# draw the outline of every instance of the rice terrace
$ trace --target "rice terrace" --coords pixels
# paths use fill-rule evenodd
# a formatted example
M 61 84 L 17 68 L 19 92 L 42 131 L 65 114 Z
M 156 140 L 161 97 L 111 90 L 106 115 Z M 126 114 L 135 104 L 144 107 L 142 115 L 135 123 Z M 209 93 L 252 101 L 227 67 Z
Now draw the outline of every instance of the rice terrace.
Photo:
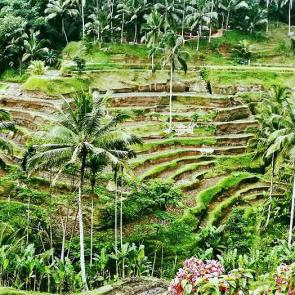
M 181 295 L 295 295 L 295 285 L 295 4 L 292 0 L 0 0 L 0 294 Z

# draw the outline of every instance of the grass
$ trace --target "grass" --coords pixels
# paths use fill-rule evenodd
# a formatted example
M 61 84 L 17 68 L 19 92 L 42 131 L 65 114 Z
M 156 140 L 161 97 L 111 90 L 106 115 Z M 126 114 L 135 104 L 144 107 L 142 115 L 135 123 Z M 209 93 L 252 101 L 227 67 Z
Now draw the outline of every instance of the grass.
M 206 161 L 204 162 L 196 163 L 192 163 L 184 166 L 174 172 L 169 178 L 169 180 L 174 180 L 178 178 L 183 174 L 188 172 L 192 172 L 204 166 L 205 167 L 209 165 L 209 166 L 214 165 L 215 162 L 213 161 Z
M 69 94 L 81 91 L 81 90 L 85 91 L 88 90 L 89 85 L 89 81 L 86 79 L 81 79 L 73 77 L 65 78 L 56 78 L 52 79 L 44 78 L 40 76 L 31 76 L 22 86 L 24 90 L 31 91 L 36 91 L 44 93 L 51 96 L 56 96 Z
M 23 75 L 18 74 L 20 73 L 14 69 L 7 69 L 5 72 L 4 71 L 0 77 L 0 81 L 9 82 L 18 83 L 22 83 L 26 81 L 29 75 L 26 73 L 21 74 Z
M 1 287 L 0 290 L 0 295 L 31 295 L 29 294 L 35 295 L 48 294 L 50 293 L 45 293 L 29 291 L 22 291 L 17 289 L 6 287 Z
M 201 159 L 210 159 L 213 157 L 195 156 L 186 156 L 188 157 L 179 158 L 175 160 L 171 161 L 167 163 L 160 164 L 156 166 L 149 170 L 141 176 L 141 179 L 155 178 L 156 177 L 163 172 L 171 169 L 176 168 L 182 163 L 180 162 L 193 161 L 197 161 Z
M 245 199 L 246 201 L 247 197 L 243 198 L 243 193 L 248 191 L 249 189 L 249 187 L 239 191 L 235 194 L 226 199 L 217 205 L 213 210 L 208 213 L 208 217 L 206 225 L 208 226 L 212 226 L 218 222 L 219 222 L 222 217 L 222 212 L 226 209 L 230 207 L 244 199 Z M 249 195 L 252 197 L 255 195 Z M 255 188 L 255 186 L 252 187 Z
M 137 148 L 137 152 L 144 152 L 152 150 L 156 150 L 160 148 L 164 148 L 170 146 L 198 146 L 202 145 L 211 146 L 217 143 L 215 138 L 168 138 L 170 139 L 166 139 L 155 141 L 153 141 L 147 142 Z
M 266 88 L 270 88 L 274 83 L 289 87 L 293 87 L 295 80 L 295 73 L 291 71 L 281 72 L 269 70 L 270 71 L 255 69 L 249 69 L 248 71 L 246 65 L 244 70 L 237 70 L 231 69 L 225 70 L 215 69 L 217 70 L 209 69 L 209 79 L 213 85 L 232 86 L 240 85 L 245 86 L 258 85 L 262 85 Z
M 207 189 L 198 194 L 196 198 L 196 206 L 185 211 L 184 215 L 182 217 L 184 221 L 189 221 L 198 219 L 201 214 L 207 210 L 208 205 L 218 197 L 223 192 L 235 187 L 239 185 L 243 180 L 250 179 L 257 176 L 253 174 L 246 172 L 235 172 L 228 176 L 223 178 L 219 182 Z

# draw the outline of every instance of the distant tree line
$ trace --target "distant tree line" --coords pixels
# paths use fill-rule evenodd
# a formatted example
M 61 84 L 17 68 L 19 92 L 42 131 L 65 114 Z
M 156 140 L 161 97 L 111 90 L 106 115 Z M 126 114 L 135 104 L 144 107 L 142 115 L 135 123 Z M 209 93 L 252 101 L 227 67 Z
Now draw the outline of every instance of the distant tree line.
M 0 0 L 0 70 L 10 67 L 18 67 L 21 73 L 23 63 L 36 59 L 43 59 L 48 66 L 54 65 L 57 60 L 55 50 L 61 49 L 69 41 L 87 38 L 96 42 L 106 42 L 137 43 L 142 42 L 155 43 L 155 37 L 170 30 L 186 38 L 195 38 L 198 42 L 202 36 L 207 36 L 210 43 L 212 33 L 220 29 L 226 30 L 239 29 L 249 34 L 255 30 L 268 30 L 269 20 L 276 21 L 284 21 L 289 23 L 289 34 L 291 30 L 291 26 L 293 18 L 293 0 L 178 0 L 93 0 Z

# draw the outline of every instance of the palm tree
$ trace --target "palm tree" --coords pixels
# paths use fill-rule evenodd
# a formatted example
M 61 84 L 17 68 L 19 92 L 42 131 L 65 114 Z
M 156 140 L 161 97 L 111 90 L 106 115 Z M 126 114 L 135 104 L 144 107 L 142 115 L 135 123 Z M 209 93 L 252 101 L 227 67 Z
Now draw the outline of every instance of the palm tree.
M 293 188 L 291 208 L 290 227 L 289 226 L 288 243 L 289 247 L 291 247 L 292 241 L 292 236 L 294 225 L 295 196 L 295 105 L 294 101 L 290 99 L 286 99 L 281 106 L 281 110 L 280 114 L 274 114 L 271 119 L 277 124 L 278 128 L 272 132 L 269 136 L 268 141 L 268 147 L 266 157 L 271 157 L 275 153 L 281 154 L 285 159 L 289 159 L 293 168 Z
M 128 10 L 127 12 L 129 17 L 129 23 L 134 23 L 134 37 L 133 42 L 136 43 L 137 43 L 138 35 L 138 26 L 139 22 L 138 21 L 140 17 L 143 13 L 148 7 L 148 3 L 147 0 L 129 0 L 127 4 Z
M 186 8 L 189 12 L 186 22 L 190 25 L 192 31 L 193 30 L 198 27 L 197 42 L 197 52 L 199 49 L 200 39 L 202 35 L 202 30 L 204 26 L 204 25 L 208 28 L 209 24 L 211 24 L 212 19 L 217 19 L 217 13 L 210 10 L 208 12 L 208 3 L 204 3 L 207 5 L 202 5 L 202 0 L 198 0 L 195 5 L 191 5 Z
M 97 174 L 101 172 L 108 165 L 108 161 L 107 157 L 101 156 L 100 157 L 92 156 L 90 159 L 88 164 L 91 175 L 90 174 L 91 194 L 91 218 L 90 239 L 90 257 L 89 262 L 90 260 L 90 266 L 92 266 L 93 258 L 93 235 L 94 215 L 94 201 L 95 191 L 94 191 L 96 183 Z
M 142 30 L 147 33 L 146 34 L 142 39 L 143 41 L 147 41 L 147 47 L 151 49 L 150 52 L 151 59 L 152 63 L 152 71 L 154 71 L 154 59 L 155 51 L 154 49 L 156 48 L 161 36 L 162 36 L 161 28 L 162 24 L 162 18 L 160 14 L 155 10 L 153 10 L 146 18 L 146 23 L 143 25 Z
M 68 39 L 65 27 L 65 20 L 66 16 L 73 16 L 77 15 L 78 11 L 74 6 L 73 0 L 49 0 L 49 4 L 48 2 L 47 7 L 45 10 L 46 18 L 48 20 L 59 17 L 61 18 L 61 29 L 66 41 L 66 43 L 68 43 Z
M 126 16 L 129 12 L 128 5 L 128 0 L 120 0 L 117 6 L 117 18 L 121 17 L 121 37 L 120 40 L 122 45 L 123 43 L 124 37 L 124 33 L 126 20 Z
M 249 6 L 247 2 L 242 0 L 221 0 L 219 3 L 219 7 L 226 15 L 226 20 L 225 29 L 228 30 L 229 26 L 230 17 L 232 13 L 236 12 L 241 9 L 249 9 Z
M 272 133 L 279 128 L 279 125 L 277 124 L 276 115 L 280 115 L 285 108 L 285 107 L 282 108 L 287 100 L 290 98 L 291 94 L 288 88 L 277 85 L 273 85 L 270 90 L 267 97 L 262 101 L 261 106 L 259 110 L 259 115 L 256 116 L 260 124 L 260 127 L 257 131 L 257 135 L 256 140 L 254 140 L 256 152 L 256 156 L 262 156 L 267 159 L 266 155 L 268 147 L 268 139 L 271 133 Z M 269 223 L 271 214 L 272 199 L 275 167 L 275 162 L 277 157 L 277 153 L 274 153 L 268 157 L 272 158 L 271 159 L 271 180 L 269 196 L 269 204 L 267 218 L 265 226 L 266 228 Z
M 164 34 L 160 49 L 159 49 L 163 54 L 162 64 L 162 68 L 169 66 L 170 72 L 169 103 L 169 132 L 173 131 L 172 130 L 172 107 L 173 85 L 173 78 L 175 70 L 180 67 L 186 74 L 187 70 L 187 65 L 186 60 L 188 56 L 187 52 L 183 51 L 181 48 L 183 44 L 183 40 L 182 37 L 177 37 L 174 31 L 168 31 Z
M 11 155 L 13 154 L 13 147 L 11 143 L 6 139 L 2 136 L 0 136 L 0 165 L 1 169 L 6 167 L 5 159 L 5 155 L 4 153 Z M 0 132 L 3 131 L 14 131 L 15 126 L 13 120 L 12 122 L 11 116 L 8 112 L 2 109 L 0 109 Z
M 126 115 L 119 114 L 113 118 L 106 116 L 105 99 L 94 99 L 88 95 L 84 94 L 75 98 L 73 104 L 65 103 L 65 110 L 60 112 L 60 117 L 58 125 L 54 126 L 51 131 L 41 133 L 44 143 L 37 144 L 33 146 L 35 152 L 27 161 L 27 168 L 30 174 L 38 170 L 47 169 L 51 167 L 58 167 L 58 172 L 54 180 L 68 167 L 74 165 L 79 165 L 80 169 L 80 178 L 77 197 L 80 245 L 80 261 L 82 280 L 85 289 L 87 289 L 87 282 L 84 251 L 84 234 L 82 204 L 82 198 L 87 162 L 93 157 L 97 158 L 106 157 L 112 165 L 117 165 L 121 158 L 127 157 L 129 152 L 124 148 L 130 144 L 139 142 L 138 138 L 131 135 L 127 134 L 122 130 L 116 129 L 117 124 L 126 118 Z
M 180 21 L 180 17 L 183 13 L 183 7 L 181 3 L 177 2 L 174 1 L 176 0 L 162 0 L 157 2 L 154 6 L 155 10 L 157 10 L 160 14 L 161 15 L 163 20 L 162 21 L 164 29 L 165 34 L 169 28 L 172 29 L 176 28 L 176 26 L 179 22 Z
M 86 33 L 90 35 L 90 34 L 94 34 L 96 37 L 97 42 L 103 43 L 103 37 L 104 33 L 109 27 L 108 21 L 108 17 L 107 13 L 105 9 L 99 9 L 95 8 L 95 12 L 88 17 L 89 21 L 85 26 Z
M 25 52 L 22 58 L 23 63 L 29 59 L 31 61 L 43 53 L 50 51 L 48 49 L 48 48 L 43 46 L 43 45 L 45 41 L 43 40 L 39 41 L 37 37 L 41 34 L 40 33 L 39 31 L 35 32 L 32 30 L 31 29 L 29 34 L 25 34 L 24 47 Z

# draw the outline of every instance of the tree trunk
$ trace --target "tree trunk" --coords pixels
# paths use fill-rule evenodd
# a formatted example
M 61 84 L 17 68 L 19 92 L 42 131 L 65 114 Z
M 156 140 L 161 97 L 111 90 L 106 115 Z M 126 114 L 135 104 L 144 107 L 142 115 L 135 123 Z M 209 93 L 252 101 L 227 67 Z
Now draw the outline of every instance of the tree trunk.
M 293 176 L 294 177 L 293 182 L 293 189 L 292 198 L 291 211 L 290 224 L 288 240 L 288 244 L 289 248 L 291 248 L 292 242 L 292 236 L 294 224 L 294 217 L 295 201 L 295 172 Z
M 274 157 L 275 157 L 273 153 L 272 158 L 272 162 L 271 167 L 272 171 L 271 178 L 271 182 L 269 198 L 269 203 L 267 219 L 266 221 L 265 228 L 268 226 L 270 220 L 271 210 L 271 205 L 273 192 L 273 188 L 274 172 Z
M 63 32 L 67 45 L 68 43 L 68 39 L 65 29 L 64 20 L 62 17 L 62 34 Z
M 199 51 L 200 40 L 201 36 L 201 26 L 199 26 L 198 31 L 197 46 L 197 51 Z
M 154 72 L 154 54 L 151 55 L 152 67 L 152 72 Z
M 138 28 L 137 19 L 135 21 L 134 36 L 134 43 L 137 43 L 137 32 Z
M 122 16 L 121 31 L 121 44 L 123 44 L 124 34 L 124 30 L 125 18 L 125 14 L 123 11 Z
M 208 43 L 211 43 L 212 29 L 212 19 L 210 15 L 210 21 L 209 34 Z M 211 5 L 211 15 L 213 12 L 213 10 L 214 6 L 213 8 L 214 4 L 212 0 Z
M 122 250 L 123 242 L 123 207 L 122 190 L 122 175 L 123 173 L 121 175 L 121 184 L 120 201 L 120 244 Z M 124 270 L 123 268 L 123 272 L 124 274 Z M 124 171 L 120 171 L 122 172 Z
M 82 39 L 86 38 L 85 37 L 85 25 L 84 10 L 84 5 L 86 0 L 81 0 L 81 10 L 82 26 Z
M 80 182 L 78 190 L 78 216 L 79 226 L 80 246 L 80 262 L 81 272 L 83 287 L 84 290 L 88 290 L 86 272 L 85 258 L 84 249 L 84 231 L 83 222 L 82 201 L 82 197 L 84 178 L 85 174 L 86 154 L 84 150 L 84 154 L 82 157 L 81 169 Z
M 230 14 L 230 10 L 228 10 L 226 21 L 226 31 L 228 31 L 229 21 Z
M 293 0 L 289 0 L 289 4 L 288 19 L 288 35 L 292 34 L 291 33 L 291 17 L 292 3 Z
M 170 69 L 170 87 L 169 104 L 169 133 L 173 132 L 172 131 L 172 103 L 173 87 L 173 66 L 171 62 Z
M 91 220 L 90 237 L 90 266 L 92 266 L 93 258 L 93 230 L 94 214 L 94 184 L 92 184 L 92 192 L 91 209 Z
M 67 210 L 67 214 L 66 219 L 64 224 L 62 217 L 61 220 L 63 234 L 62 241 L 61 258 L 61 261 L 64 261 L 65 253 L 65 249 L 66 235 L 68 222 L 69 212 L 69 204 Z
M 28 198 L 27 209 L 27 245 L 29 241 L 29 235 L 30 219 L 30 197 Z
M 115 222 L 114 229 L 115 247 L 115 252 L 116 256 L 118 253 L 118 174 L 118 167 L 115 167 L 115 176 L 114 174 L 115 182 Z M 118 262 L 116 259 L 116 274 L 118 277 Z

